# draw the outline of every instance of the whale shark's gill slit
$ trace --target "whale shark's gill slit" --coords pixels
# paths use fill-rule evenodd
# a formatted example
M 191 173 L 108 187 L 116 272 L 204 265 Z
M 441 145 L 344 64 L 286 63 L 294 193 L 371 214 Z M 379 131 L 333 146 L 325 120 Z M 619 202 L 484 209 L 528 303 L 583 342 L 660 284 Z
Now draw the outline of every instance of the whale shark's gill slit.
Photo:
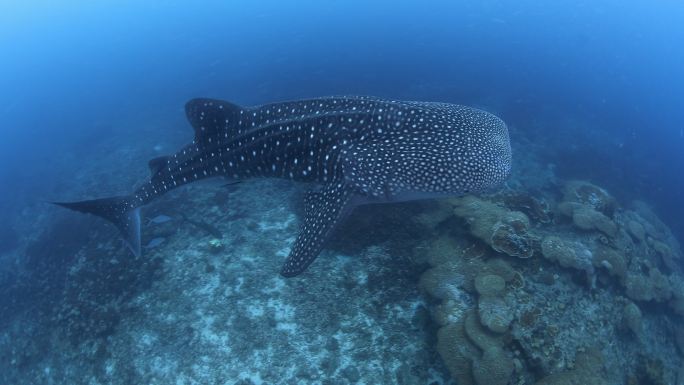
M 129 248 L 136 256 L 140 256 L 141 250 L 141 230 L 140 207 L 135 207 L 131 204 L 132 200 L 129 196 L 114 197 L 74 202 L 52 202 L 55 204 L 73 210 L 98 216 L 103 218 L 114 224 L 120 232 Z
M 290 253 L 281 270 L 281 274 L 285 277 L 291 277 L 301 274 L 315 259 L 321 251 L 324 243 L 334 229 L 353 208 L 352 201 L 356 191 L 344 184 L 340 183 L 328 185 L 317 191 L 309 191 L 305 197 L 305 217 L 299 233 Z

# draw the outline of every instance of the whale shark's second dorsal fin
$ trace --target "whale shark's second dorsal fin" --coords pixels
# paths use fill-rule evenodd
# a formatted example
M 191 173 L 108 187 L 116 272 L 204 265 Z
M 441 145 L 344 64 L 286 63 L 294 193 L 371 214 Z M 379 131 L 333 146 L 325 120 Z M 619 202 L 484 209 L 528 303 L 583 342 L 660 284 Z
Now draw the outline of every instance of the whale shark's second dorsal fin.
M 161 156 L 151 159 L 148 163 L 148 164 L 150 171 L 150 176 L 154 176 L 169 163 L 168 162 L 169 157 L 167 156 Z
M 229 102 L 218 100 L 202 98 L 195 98 L 186 103 L 185 110 L 187 118 L 195 130 L 195 143 L 204 144 L 208 142 L 214 138 L 219 141 L 241 134 L 242 120 L 245 109 L 239 106 Z

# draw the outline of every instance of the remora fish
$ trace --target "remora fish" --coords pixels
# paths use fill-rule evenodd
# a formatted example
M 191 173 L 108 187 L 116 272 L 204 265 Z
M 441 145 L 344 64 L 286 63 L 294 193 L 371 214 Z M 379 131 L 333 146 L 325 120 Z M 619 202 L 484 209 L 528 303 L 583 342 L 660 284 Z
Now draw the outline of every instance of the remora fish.
M 291 277 L 302 273 L 320 253 L 324 241 L 343 217 L 360 204 L 404 201 L 444 196 L 452 196 L 489 189 L 503 183 L 511 170 L 511 151 L 507 127 L 502 120 L 492 114 L 468 107 L 445 103 L 393 101 L 369 97 L 326 97 L 314 99 L 276 103 L 253 107 L 243 107 L 224 101 L 208 99 L 193 99 L 185 105 L 187 117 L 196 132 L 193 142 L 172 155 L 153 159 L 149 162 L 151 176 L 148 182 L 129 195 L 77 202 L 55 204 L 75 210 L 100 216 L 116 224 L 134 254 L 140 254 L 140 207 L 170 190 L 201 179 L 217 177 L 239 180 L 255 177 L 276 177 L 318 184 L 305 195 L 305 216 L 299 234 L 281 271 L 282 276 Z

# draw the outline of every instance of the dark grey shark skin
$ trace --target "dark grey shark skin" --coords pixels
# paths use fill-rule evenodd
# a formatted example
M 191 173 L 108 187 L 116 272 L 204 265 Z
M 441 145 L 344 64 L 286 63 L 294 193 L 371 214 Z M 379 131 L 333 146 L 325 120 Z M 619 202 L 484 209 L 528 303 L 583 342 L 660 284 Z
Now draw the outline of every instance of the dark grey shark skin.
M 150 160 L 151 176 L 148 182 L 128 196 L 56 204 L 72 209 L 101 216 L 113 222 L 119 229 L 134 253 L 140 254 L 140 207 L 172 189 L 206 178 L 221 177 L 238 180 L 256 177 L 275 177 L 316 184 L 305 196 L 305 216 L 300 232 L 280 273 L 288 278 L 302 273 L 322 250 L 323 243 L 338 223 L 355 207 L 362 204 L 390 202 L 460 195 L 494 188 L 507 178 L 511 165 L 511 151 L 507 127 L 501 119 L 489 113 L 468 107 L 444 103 L 393 101 L 370 97 L 346 97 L 330 97 L 270 104 L 247 108 L 219 100 L 193 99 L 185 105 L 187 117 L 195 131 L 194 141 L 175 154 Z

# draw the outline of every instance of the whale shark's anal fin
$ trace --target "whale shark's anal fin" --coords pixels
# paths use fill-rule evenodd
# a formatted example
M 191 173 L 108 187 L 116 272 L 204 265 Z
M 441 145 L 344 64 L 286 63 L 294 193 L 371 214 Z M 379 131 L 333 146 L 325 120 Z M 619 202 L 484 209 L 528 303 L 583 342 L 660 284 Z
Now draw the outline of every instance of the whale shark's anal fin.
M 281 275 L 285 277 L 291 277 L 302 274 L 319 254 L 325 241 L 335 227 L 353 208 L 352 200 L 357 192 L 343 183 L 327 185 L 320 190 L 307 192 L 305 199 L 305 217 L 299 233 L 288 257 L 281 270 Z
M 138 257 L 141 252 L 141 238 L 140 233 L 141 227 L 140 208 L 132 204 L 130 197 L 124 196 L 74 202 L 52 202 L 55 204 L 73 210 L 98 216 L 108 220 L 114 224 L 120 232 L 131 251 Z

